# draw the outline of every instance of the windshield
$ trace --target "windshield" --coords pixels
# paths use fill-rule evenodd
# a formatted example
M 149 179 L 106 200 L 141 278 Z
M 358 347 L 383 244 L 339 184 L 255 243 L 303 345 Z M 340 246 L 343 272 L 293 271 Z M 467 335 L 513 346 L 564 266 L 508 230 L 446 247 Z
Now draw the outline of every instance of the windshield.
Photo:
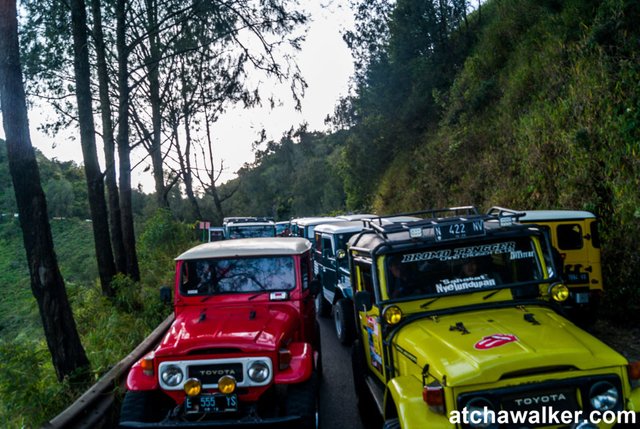
M 386 281 L 387 298 L 402 298 L 420 295 L 429 295 L 436 296 L 448 294 L 461 294 L 488 289 L 507 288 L 517 284 L 539 282 L 543 280 L 541 265 L 532 240 L 528 237 L 505 240 L 484 242 L 480 244 L 461 246 L 455 243 L 419 251 L 413 249 L 407 252 L 388 255 L 385 259 L 387 276 Z
M 269 291 L 285 291 L 294 289 L 295 285 L 294 259 L 290 255 L 280 257 L 220 259 L 205 259 L 184 261 L 181 272 L 181 293 L 185 295 L 209 295 Z
M 228 234 L 230 239 L 245 238 L 268 237 L 275 237 L 275 225 L 265 225 L 263 226 L 232 226 L 228 227 Z

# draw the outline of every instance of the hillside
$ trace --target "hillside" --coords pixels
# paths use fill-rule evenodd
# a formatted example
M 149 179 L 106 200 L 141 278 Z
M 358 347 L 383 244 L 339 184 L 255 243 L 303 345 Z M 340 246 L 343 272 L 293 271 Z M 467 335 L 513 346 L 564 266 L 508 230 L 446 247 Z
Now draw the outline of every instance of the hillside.
M 385 213 L 414 211 L 428 208 L 472 204 L 484 209 L 496 205 L 524 209 L 575 209 L 592 211 L 600 218 L 607 299 L 603 311 L 613 319 L 640 314 L 640 289 L 634 268 L 640 261 L 635 245 L 640 239 L 639 151 L 640 97 L 639 33 L 640 5 L 637 1 L 589 0 L 490 0 L 468 15 L 456 15 L 454 0 L 448 14 L 429 15 L 431 1 L 415 4 L 407 0 L 398 0 L 394 9 L 377 0 L 361 0 L 357 3 L 378 11 L 357 16 L 359 33 L 348 37 L 360 68 L 355 80 L 355 93 L 338 106 L 332 123 L 342 130 L 326 136 L 314 136 L 313 144 L 294 144 L 301 162 L 274 167 L 273 160 L 284 159 L 293 146 L 285 140 L 270 143 L 269 155 L 240 172 L 238 192 L 227 206 L 234 210 L 279 215 L 268 202 L 300 200 L 301 195 L 313 196 L 315 214 L 345 210 Z M 332 141 L 331 152 L 316 152 L 322 141 Z M 301 176 L 322 187 L 296 186 Z M 345 197 L 321 206 L 325 194 Z M 297 207 L 283 214 L 308 214 Z M 320 170 L 290 167 L 320 165 Z M 260 188 L 260 199 L 251 197 Z M 273 182 L 280 187 L 263 186 Z M 623 305 L 629 312 L 617 311 Z

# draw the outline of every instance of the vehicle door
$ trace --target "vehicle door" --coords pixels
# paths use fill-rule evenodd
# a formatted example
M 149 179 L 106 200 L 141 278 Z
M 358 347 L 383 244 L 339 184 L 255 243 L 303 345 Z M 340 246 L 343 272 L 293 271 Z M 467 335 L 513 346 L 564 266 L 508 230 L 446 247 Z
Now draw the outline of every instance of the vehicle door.
M 382 381 L 384 381 L 384 364 L 383 359 L 382 336 L 380 321 L 380 310 L 376 303 L 374 286 L 371 263 L 364 260 L 354 260 L 355 278 L 355 285 L 356 291 L 364 291 L 370 294 L 372 303 L 371 308 L 367 310 L 365 307 L 356 308 L 357 314 L 358 327 L 367 364 L 372 373 L 376 375 Z
M 304 337 L 308 339 L 315 331 L 316 316 L 315 309 L 314 297 L 311 292 L 310 287 L 310 282 L 312 278 L 312 269 L 311 252 L 306 252 L 300 256 L 300 262 L 301 300 L 301 315 L 304 327 Z
M 333 301 L 337 279 L 336 262 L 336 256 L 334 250 L 334 238 L 332 234 L 322 233 L 324 234 L 316 234 L 319 238 L 321 242 L 321 271 L 322 285 L 329 296 L 327 297 L 329 302 Z

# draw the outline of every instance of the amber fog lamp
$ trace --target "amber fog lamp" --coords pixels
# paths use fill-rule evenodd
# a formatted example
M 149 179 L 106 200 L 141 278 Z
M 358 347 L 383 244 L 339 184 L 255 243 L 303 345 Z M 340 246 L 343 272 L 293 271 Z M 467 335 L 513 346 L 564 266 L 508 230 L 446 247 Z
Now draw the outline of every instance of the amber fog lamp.
M 218 381 L 218 388 L 222 394 L 230 394 L 234 392 L 236 388 L 236 381 L 234 377 L 227 375 L 223 375 Z
M 148 355 L 143 358 L 139 362 L 144 374 L 147 375 L 153 375 L 154 373 L 154 368 L 153 355 Z
M 403 314 L 400 308 L 396 306 L 388 306 L 383 312 L 383 316 L 386 323 L 390 325 L 395 325 L 401 321 Z
M 201 381 L 195 378 L 190 378 L 185 381 L 184 388 L 184 390 L 187 395 L 187 396 L 192 397 L 199 395 L 201 393 L 202 387 Z
M 553 300 L 558 302 L 562 302 L 566 301 L 569 296 L 569 290 L 567 286 L 561 283 L 556 283 L 551 286 L 549 292 Z

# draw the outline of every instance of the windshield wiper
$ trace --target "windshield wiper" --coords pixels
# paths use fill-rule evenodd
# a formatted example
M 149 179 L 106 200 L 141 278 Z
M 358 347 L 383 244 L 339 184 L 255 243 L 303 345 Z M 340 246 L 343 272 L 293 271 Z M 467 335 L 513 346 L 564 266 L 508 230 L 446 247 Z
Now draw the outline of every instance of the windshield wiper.
M 436 301 L 440 299 L 440 297 L 436 297 L 432 299 L 431 300 L 424 303 L 420 305 L 421 310 L 422 309 L 426 309 L 429 306 Z
M 503 289 L 497 289 L 495 290 L 484 296 L 483 295 L 483 300 L 486 300 L 490 298 Z
M 266 290 L 264 290 L 262 291 L 257 293 L 249 297 L 247 300 L 249 300 L 249 301 L 254 299 L 260 296 L 266 292 Z

